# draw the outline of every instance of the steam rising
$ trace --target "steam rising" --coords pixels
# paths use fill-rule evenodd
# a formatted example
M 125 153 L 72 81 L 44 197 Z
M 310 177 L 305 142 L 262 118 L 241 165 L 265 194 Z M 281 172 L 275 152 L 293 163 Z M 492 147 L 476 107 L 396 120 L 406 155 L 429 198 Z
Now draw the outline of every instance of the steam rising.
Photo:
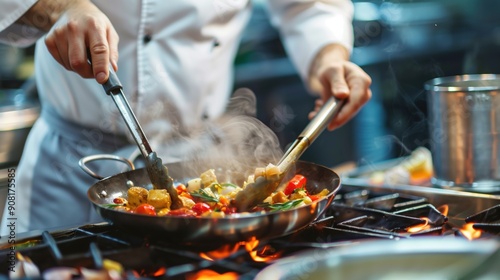
M 233 95 L 227 106 L 226 111 L 222 116 L 214 120 L 205 121 L 198 127 L 189 129 L 188 134 L 179 139 L 168 140 L 161 145 L 153 144 L 159 148 L 157 152 L 164 162 L 179 161 L 187 163 L 185 167 L 190 174 L 198 174 L 210 168 L 225 170 L 224 175 L 237 174 L 246 176 L 252 173 L 256 167 L 264 167 L 270 163 L 277 163 L 283 154 L 277 137 L 272 130 L 256 118 L 256 98 L 252 91 L 245 89 L 239 89 Z M 163 152 L 161 146 L 165 148 Z

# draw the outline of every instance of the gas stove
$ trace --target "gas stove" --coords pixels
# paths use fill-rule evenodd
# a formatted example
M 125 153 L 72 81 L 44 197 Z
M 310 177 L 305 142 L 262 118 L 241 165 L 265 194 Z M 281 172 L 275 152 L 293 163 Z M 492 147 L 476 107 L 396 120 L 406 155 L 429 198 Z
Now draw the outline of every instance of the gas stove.
M 107 223 L 84 225 L 70 229 L 25 234 L 23 238 L 18 240 L 15 251 L 6 243 L 0 253 L 0 274 L 7 279 L 9 269 L 16 258 L 29 258 L 43 276 L 62 271 L 70 272 L 72 279 L 95 273 L 114 269 L 116 279 L 201 279 L 254 279 L 259 272 L 277 261 L 309 249 L 325 250 L 380 239 L 397 241 L 415 239 L 425 236 L 436 236 L 469 240 L 500 239 L 500 196 L 419 186 L 372 186 L 345 177 L 341 189 L 322 217 L 304 229 L 284 237 L 267 240 L 254 240 L 214 247 L 210 244 L 178 244 L 173 240 L 164 240 L 125 231 Z M 33 276 L 29 279 L 43 279 Z

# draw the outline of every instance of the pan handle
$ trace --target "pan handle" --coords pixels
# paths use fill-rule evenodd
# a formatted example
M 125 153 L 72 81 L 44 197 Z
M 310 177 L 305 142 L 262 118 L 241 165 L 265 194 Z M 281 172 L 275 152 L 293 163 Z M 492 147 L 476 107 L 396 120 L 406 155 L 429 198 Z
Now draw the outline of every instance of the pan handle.
M 129 166 L 131 170 L 135 169 L 133 162 L 123 157 L 118 156 L 110 154 L 97 154 L 95 155 L 87 156 L 80 159 L 78 163 L 81 168 L 89 175 L 95 178 L 100 180 L 104 178 L 105 177 L 101 176 L 92 170 L 87 166 L 87 163 L 94 161 L 101 160 L 112 160 L 119 161 L 125 163 Z

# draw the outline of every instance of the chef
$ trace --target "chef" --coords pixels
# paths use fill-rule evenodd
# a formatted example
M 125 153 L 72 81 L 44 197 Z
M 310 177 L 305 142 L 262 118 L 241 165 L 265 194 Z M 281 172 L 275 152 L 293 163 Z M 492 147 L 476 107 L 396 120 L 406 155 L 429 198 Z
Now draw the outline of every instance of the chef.
M 116 71 L 132 108 L 149 139 L 161 139 L 187 131 L 202 121 L 216 119 L 224 112 L 233 84 L 233 62 L 242 32 L 250 16 L 252 2 L 247 0 L 42 0 L 0 0 L 0 41 L 14 45 L 25 46 L 35 43 L 35 74 L 42 107 L 42 114 L 31 131 L 16 173 L 16 189 L 15 212 L 17 232 L 65 227 L 100 221 L 87 199 L 86 192 L 95 180 L 82 172 L 77 161 L 84 156 L 105 153 L 114 153 L 132 143 L 126 126 L 111 99 L 105 94 L 101 85 L 108 79 L 110 66 Z M 361 68 L 349 61 L 353 38 L 352 20 L 353 4 L 346 0 L 271 0 L 266 2 L 273 22 L 280 30 L 286 50 L 304 81 L 318 98 L 314 111 L 331 95 L 348 101 L 329 126 L 330 131 L 347 122 L 370 98 L 370 78 Z M 1 235 L 7 234 L 7 218 L 9 214 L 6 210 L 2 219 Z M 87 49 L 90 53 L 92 65 L 88 64 Z

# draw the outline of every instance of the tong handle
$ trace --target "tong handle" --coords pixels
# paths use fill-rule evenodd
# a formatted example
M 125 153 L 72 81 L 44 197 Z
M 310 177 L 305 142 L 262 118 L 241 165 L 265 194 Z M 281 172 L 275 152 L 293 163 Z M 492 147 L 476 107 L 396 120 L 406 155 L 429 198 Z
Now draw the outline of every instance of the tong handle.
M 123 87 L 114 70 L 110 65 L 109 70 L 109 79 L 102 85 L 105 91 L 113 100 L 124 120 L 134 138 L 134 139 L 146 161 L 146 169 L 152 184 L 155 189 L 166 189 L 171 197 L 171 209 L 177 209 L 182 207 L 183 203 L 177 195 L 177 191 L 173 186 L 173 179 L 168 174 L 168 170 L 163 164 L 161 158 L 157 157 L 156 152 L 152 151 L 151 147 L 142 129 L 123 92 Z M 92 64 L 90 53 L 87 53 L 89 63 Z
M 138 122 L 136 117 L 129 104 L 128 101 L 123 93 L 123 87 L 116 73 L 110 64 L 109 69 L 109 75 L 108 80 L 104 83 L 102 85 L 107 95 L 111 96 L 124 120 L 141 152 L 145 159 L 153 152 L 147 139 L 141 127 Z M 87 59 L 89 64 L 92 65 L 92 61 L 91 54 L 89 49 L 87 49 Z
M 287 150 L 279 162 L 278 165 L 282 171 L 288 170 L 291 164 L 295 163 L 309 146 L 311 145 L 324 130 L 330 122 L 338 113 L 345 102 L 345 99 L 340 100 L 332 96 L 327 101 L 311 121 Z
M 307 138 L 311 144 L 323 131 L 331 121 L 333 118 L 340 110 L 345 101 L 345 99 L 340 100 L 332 96 L 325 103 L 316 115 L 306 127 L 299 136 L 299 138 L 302 137 Z
M 117 93 L 121 90 L 123 89 L 123 87 L 116 73 L 110 63 L 109 68 L 109 76 L 107 81 L 103 84 L 102 85 L 106 93 L 109 95 Z M 88 62 L 92 67 L 92 58 L 90 50 L 91 49 L 87 49 L 87 58 Z
M 118 92 L 123 89 L 123 87 L 116 73 L 111 65 L 109 67 L 109 77 L 107 81 L 103 84 L 103 87 L 105 91 L 108 95 L 114 94 Z

